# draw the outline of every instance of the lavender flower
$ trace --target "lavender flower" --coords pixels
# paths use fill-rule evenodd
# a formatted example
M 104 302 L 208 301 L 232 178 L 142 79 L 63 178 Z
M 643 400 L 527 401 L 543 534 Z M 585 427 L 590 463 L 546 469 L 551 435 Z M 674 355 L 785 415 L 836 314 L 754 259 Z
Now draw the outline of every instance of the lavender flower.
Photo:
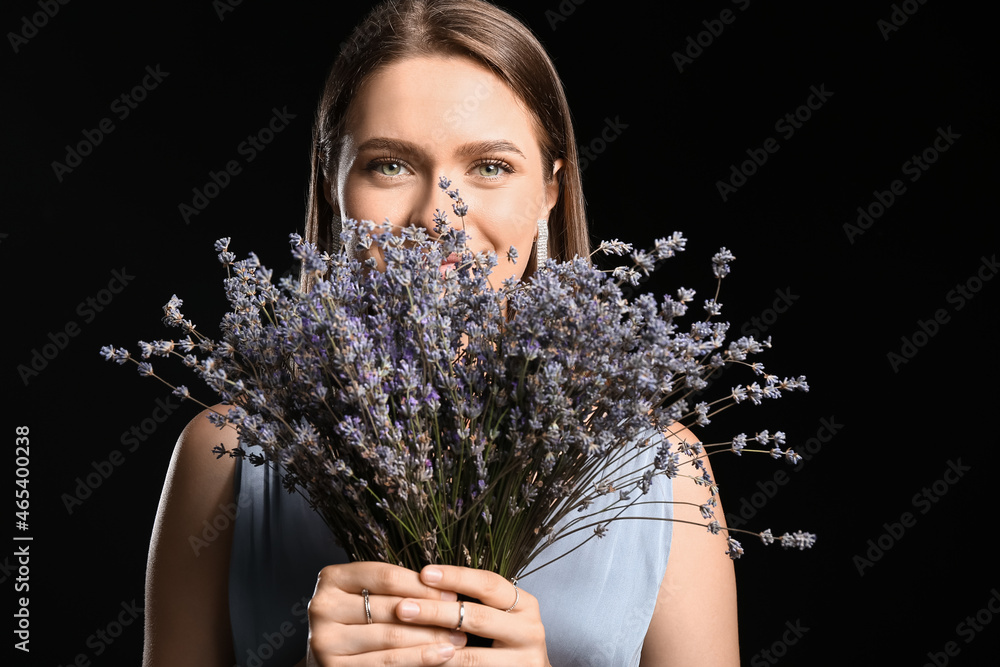
M 793 534 L 783 534 L 780 539 L 783 548 L 797 548 L 801 550 L 812 547 L 815 543 L 816 537 L 814 534 L 798 531 Z
M 742 556 L 744 552 L 741 546 L 740 542 L 732 538 L 727 538 L 727 541 L 729 548 L 725 553 L 735 560 Z
M 730 251 L 723 247 L 719 252 L 714 255 L 712 259 L 713 267 L 713 273 L 716 278 L 722 279 L 730 273 L 729 262 L 734 261 L 735 258 Z
M 394 561 L 416 569 L 428 562 L 462 564 L 516 576 L 549 545 L 584 527 L 599 539 L 615 528 L 609 513 L 640 501 L 660 478 L 686 476 L 711 489 L 712 497 L 698 508 L 708 531 L 727 534 L 728 555 L 739 558 L 744 549 L 715 518 L 717 488 L 703 460 L 717 449 L 764 453 L 793 462 L 799 459 L 780 431 L 761 430 L 752 439 L 741 433 L 725 443 L 673 442 L 665 436 L 685 425 L 709 426 L 714 415 L 732 405 L 809 389 L 804 377 L 780 379 L 751 358 L 771 345 L 746 336 L 727 343 L 728 323 L 711 321 L 723 308 L 714 297 L 704 302 L 708 320 L 682 323 L 696 291 L 684 287 L 658 301 L 649 293 L 626 299 L 622 284 L 636 285 L 661 262 L 686 249 L 686 240 L 679 232 L 657 240 L 650 251 L 616 240 L 602 242 L 594 253 L 630 258 L 631 265 L 600 271 L 588 257 L 554 262 L 527 281 L 508 279 L 495 291 L 487 278 L 498 264 L 496 253 L 471 253 L 465 230 L 451 227 L 440 208 L 433 215 L 434 237 L 422 228 L 343 220 L 340 252 L 333 257 L 291 233 L 291 251 L 310 280 L 307 289 L 288 277 L 272 283 L 273 274 L 253 253 L 238 261 L 225 237 L 214 248 L 226 270 L 225 289 L 230 308 L 222 318 L 218 341 L 201 333 L 180 313 L 183 301 L 174 294 L 163 308 L 163 323 L 182 329 L 183 338 L 139 342 L 141 362 L 123 348 L 101 347 L 105 360 L 136 363 L 140 374 L 155 376 L 147 357 L 172 357 L 200 377 L 232 409 L 209 416 L 215 426 L 237 430 L 238 447 L 215 452 L 278 469 L 285 487 L 305 495 L 353 558 Z M 743 366 L 759 378 L 716 400 L 697 400 L 694 394 L 707 388 L 709 376 L 729 366 Z M 444 176 L 438 184 L 463 222 L 469 208 Z M 724 247 L 712 259 L 713 273 L 721 282 L 734 258 Z M 781 536 L 784 547 L 810 547 L 816 536 L 802 532 Z M 352 254 L 376 245 L 386 262 L 380 271 L 373 257 L 360 263 Z M 625 464 L 650 447 L 655 452 L 651 465 L 637 470 Z M 441 275 L 441 260 L 453 252 L 462 257 L 457 270 Z M 170 386 L 175 396 L 196 401 L 186 385 Z M 511 245 L 505 259 L 516 264 L 518 251 Z M 769 530 L 758 535 L 766 545 L 774 540 Z

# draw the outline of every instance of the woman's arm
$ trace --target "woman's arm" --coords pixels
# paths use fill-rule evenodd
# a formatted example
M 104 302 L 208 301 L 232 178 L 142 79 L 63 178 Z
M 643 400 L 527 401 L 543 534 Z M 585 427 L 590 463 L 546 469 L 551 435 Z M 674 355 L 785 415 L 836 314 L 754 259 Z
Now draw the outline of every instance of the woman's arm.
M 707 501 L 711 494 L 707 487 L 697 485 L 689 478 L 679 476 L 673 480 L 674 518 L 680 520 L 673 523 L 669 558 L 652 619 L 646 635 L 642 652 L 641 667 L 697 665 L 701 667 L 731 667 L 740 665 L 738 637 L 735 573 L 732 560 L 726 554 L 725 532 L 715 536 L 702 526 L 707 523 L 697 506 Z M 698 439 L 685 428 L 676 435 L 693 444 Z M 721 503 L 714 508 L 716 518 L 722 526 L 726 525 Z M 694 467 L 686 463 L 679 468 L 684 474 L 694 474 Z M 714 479 L 709 460 L 705 457 L 706 468 Z M 700 525 L 691 525 L 679 521 L 689 521 Z
M 146 577 L 144 667 L 228 667 L 234 664 L 229 616 L 228 581 L 232 520 L 223 525 L 218 517 L 232 507 L 234 460 L 227 457 L 218 460 L 211 450 L 220 441 L 230 448 L 236 445 L 235 432 L 230 428 L 220 430 L 208 422 L 205 410 L 187 425 L 176 444 L 162 492 L 151 540 Z

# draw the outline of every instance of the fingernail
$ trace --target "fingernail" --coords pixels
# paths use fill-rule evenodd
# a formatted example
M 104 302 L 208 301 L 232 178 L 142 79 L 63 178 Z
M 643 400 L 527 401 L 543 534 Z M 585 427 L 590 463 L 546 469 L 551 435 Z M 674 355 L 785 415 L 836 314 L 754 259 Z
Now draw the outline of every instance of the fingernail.
M 420 610 L 419 606 L 412 602 L 402 602 L 398 608 L 399 615 L 404 618 L 411 618 L 416 616 L 419 614 Z
M 449 658 L 453 656 L 455 652 L 455 646 L 451 644 L 441 644 L 438 648 L 439 653 L 440 657 L 445 658 Z
M 443 572 L 438 568 L 431 566 L 429 566 L 424 569 L 422 573 L 424 581 L 430 583 L 435 583 L 441 581 L 443 577 Z
M 457 593 L 450 591 L 441 591 L 440 596 L 442 601 L 448 601 L 453 602 L 458 600 L 458 596 Z
M 450 634 L 450 639 L 451 643 L 455 646 L 465 646 L 467 639 L 465 633 L 453 631 Z

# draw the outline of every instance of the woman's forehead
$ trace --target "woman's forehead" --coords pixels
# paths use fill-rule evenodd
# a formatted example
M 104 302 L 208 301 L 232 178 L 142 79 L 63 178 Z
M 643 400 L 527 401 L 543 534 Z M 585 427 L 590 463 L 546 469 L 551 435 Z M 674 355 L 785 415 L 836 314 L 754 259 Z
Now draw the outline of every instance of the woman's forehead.
M 355 146 L 376 137 L 386 137 L 421 145 L 444 144 L 457 146 L 485 140 L 507 140 L 525 151 L 538 152 L 534 137 L 531 115 L 506 84 L 488 69 L 471 59 L 458 56 L 422 56 L 403 59 L 380 68 L 366 82 L 351 103 L 345 129 Z

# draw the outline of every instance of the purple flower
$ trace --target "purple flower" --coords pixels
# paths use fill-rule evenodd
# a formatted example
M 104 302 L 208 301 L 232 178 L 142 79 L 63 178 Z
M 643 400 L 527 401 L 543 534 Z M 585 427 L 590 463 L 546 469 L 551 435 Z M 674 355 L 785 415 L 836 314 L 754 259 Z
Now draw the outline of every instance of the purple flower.
M 237 431 L 240 446 L 215 452 L 279 470 L 284 488 L 305 493 L 349 553 L 416 568 L 429 560 L 518 573 L 532 554 L 566 535 L 557 522 L 569 512 L 581 511 L 598 539 L 608 534 L 612 514 L 604 514 L 653 491 L 654 476 L 687 476 L 713 495 L 698 508 L 712 534 L 729 533 L 714 517 L 717 489 L 704 461 L 721 448 L 744 454 L 749 441 L 773 444 L 772 456 L 798 460 L 781 431 L 735 435 L 730 443 L 684 439 L 675 446 L 664 436 L 682 426 L 710 427 L 711 416 L 734 403 L 776 398 L 788 391 L 809 389 L 804 377 L 780 379 L 751 358 L 771 345 L 746 336 L 728 342 L 729 324 L 709 320 L 722 312 L 716 297 L 703 302 L 709 317 L 683 323 L 696 291 L 680 287 L 673 296 L 629 293 L 662 261 L 685 249 L 686 239 L 677 232 L 642 250 L 617 240 L 602 242 L 596 252 L 623 257 L 632 265 L 600 269 L 586 257 L 551 262 L 526 283 L 511 277 L 495 289 L 488 278 L 501 262 L 497 252 L 471 252 L 466 231 L 449 226 L 444 210 L 433 214 L 434 234 L 423 226 L 343 220 L 337 253 L 332 256 L 292 233 L 291 252 L 309 278 L 307 287 L 290 275 L 277 280 L 252 252 L 239 261 L 229 250 L 230 238 L 220 239 L 214 247 L 225 267 L 223 284 L 229 308 L 220 321 L 218 338 L 203 334 L 180 312 L 183 302 L 175 294 L 163 308 L 165 324 L 182 328 L 184 339 L 139 342 L 141 357 L 176 357 L 232 408 L 227 416 L 212 414 L 211 423 Z M 720 397 L 708 397 L 712 379 L 731 366 L 750 376 Z M 133 360 L 123 348 L 104 346 L 100 355 L 121 364 L 131 360 L 143 375 L 153 375 L 149 362 Z M 449 179 L 440 177 L 439 186 L 463 221 L 469 209 Z M 721 280 L 734 257 L 724 248 L 712 258 L 713 270 Z M 462 258 L 457 270 L 441 276 L 439 260 L 454 252 Z M 523 537 L 512 539 L 510 516 L 531 517 Z M 781 538 L 785 546 L 811 545 L 814 535 L 799 533 Z M 500 555 L 491 545 L 516 543 L 524 552 Z M 729 556 L 743 554 L 739 542 L 727 537 Z M 182 400 L 193 397 L 186 384 L 171 389 Z M 510 245 L 505 260 L 517 264 L 519 252 Z M 354 251 L 370 251 L 371 257 L 359 261 Z
M 796 548 L 803 550 L 807 548 L 811 548 L 814 544 L 817 536 L 814 534 L 798 531 L 793 534 L 786 533 L 781 536 L 780 540 L 783 548 Z
M 724 247 L 712 257 L 713 269 L 713 273 L 717 278 L 721 279 L 728 275 L 730 271 L 728 263 L 735 260 L 735 258 L 730 251 Z
M 728 549 L 725 553 L 735 560 L 742 556 L 744 552 L 739 541 L 732 538 L 727 538 Z

